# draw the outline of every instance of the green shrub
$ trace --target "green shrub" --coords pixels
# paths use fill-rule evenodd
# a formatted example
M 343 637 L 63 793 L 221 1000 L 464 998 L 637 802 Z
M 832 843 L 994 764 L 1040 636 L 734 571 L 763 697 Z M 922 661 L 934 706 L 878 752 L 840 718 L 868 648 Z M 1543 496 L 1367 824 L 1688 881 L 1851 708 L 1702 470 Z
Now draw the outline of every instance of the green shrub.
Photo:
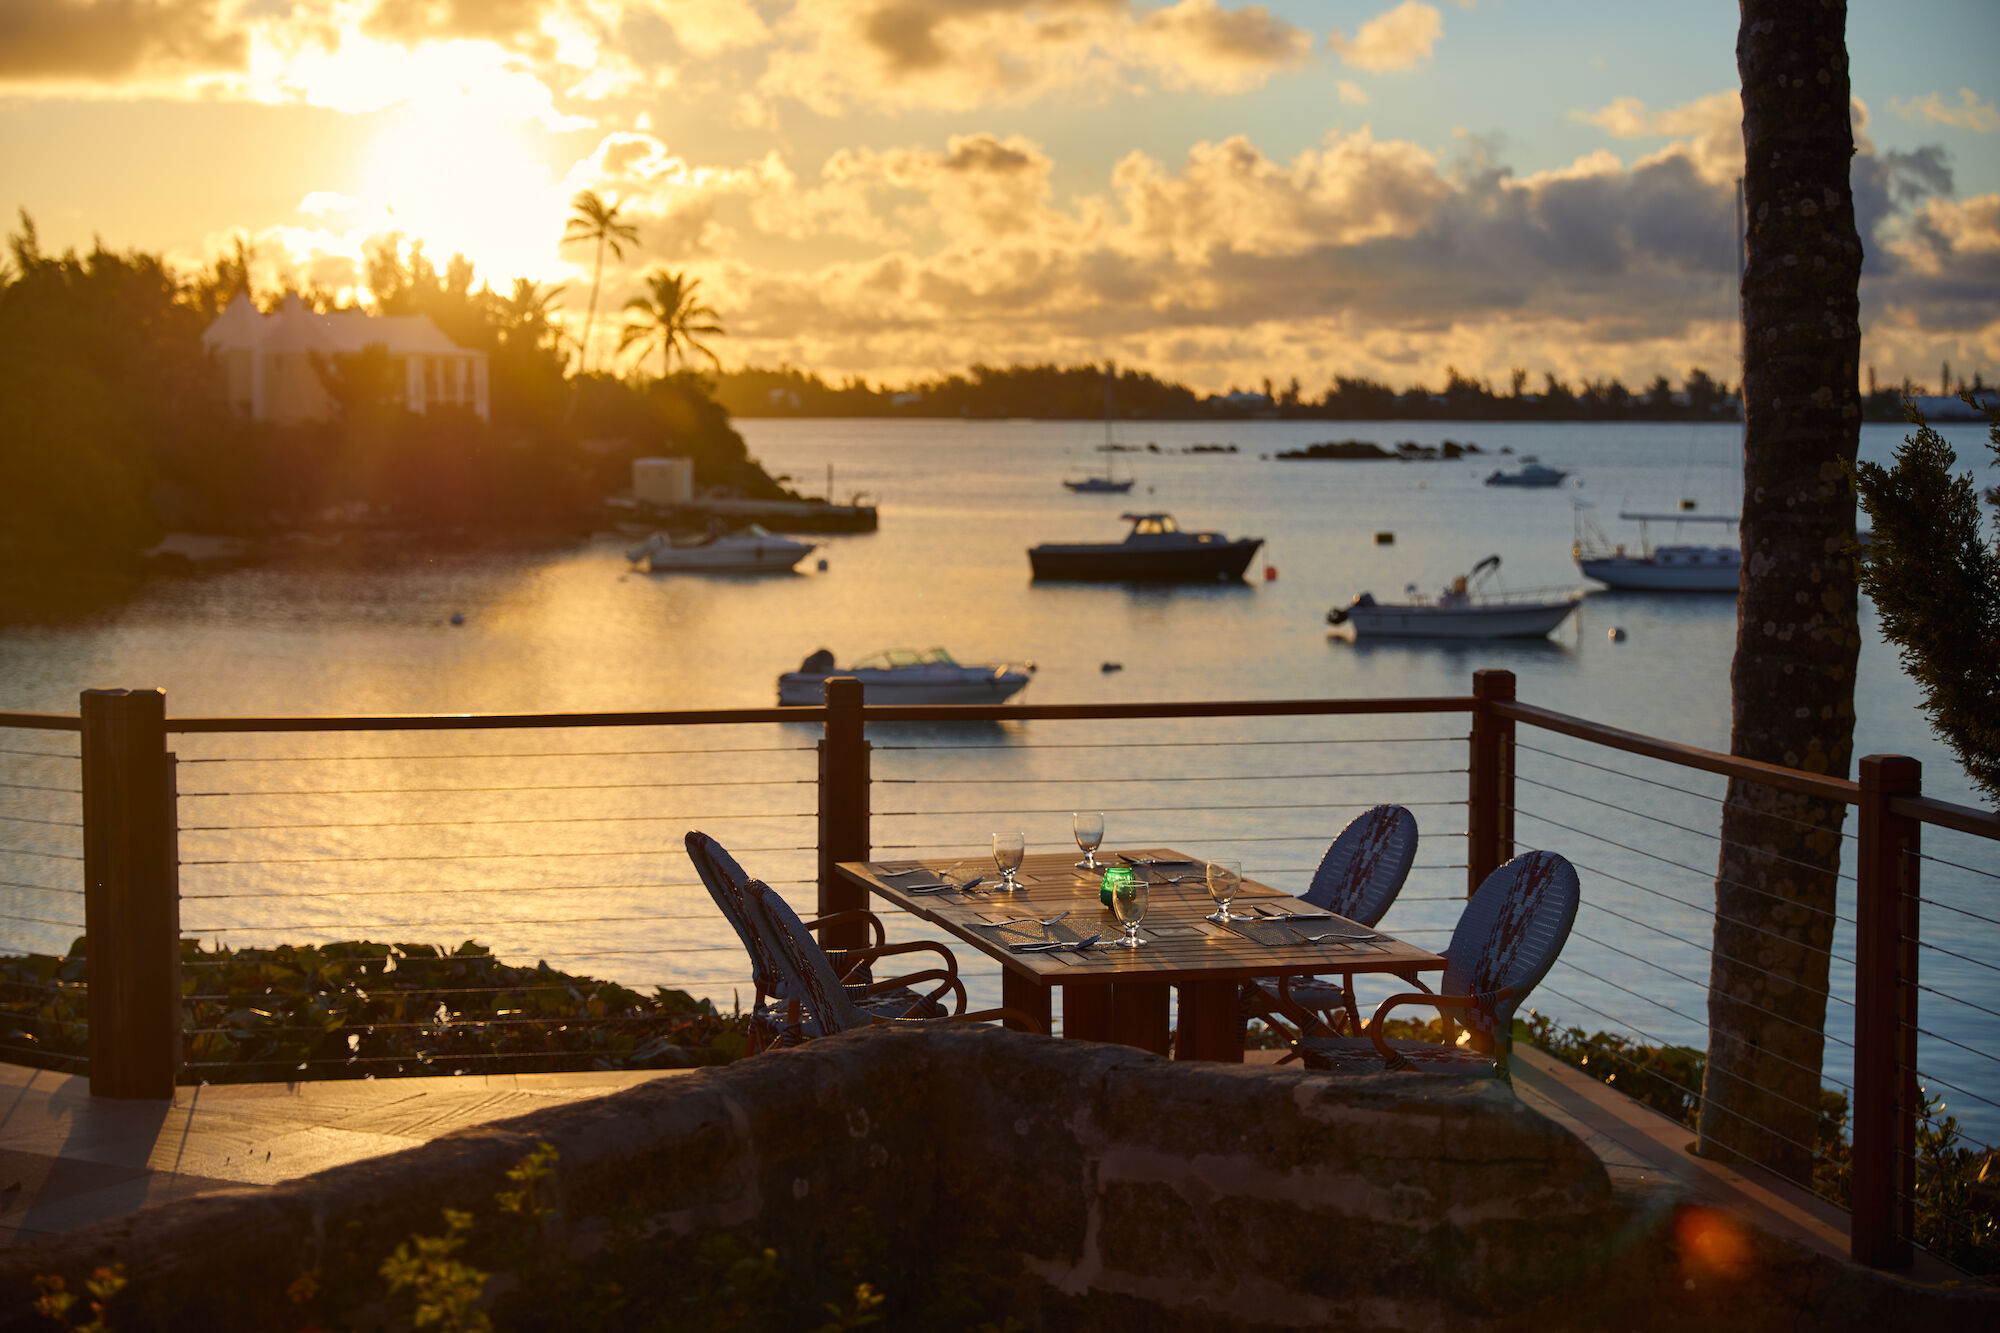
M 442 1074 L 668 1068 L 725 1064 L 744 1054 L 747 1022 L 678 990 L 659 988 L 649 996 L 609 981 L 500 960 L 474 941 L 450 950 L 424 944 L 353 941 L 310 946 L 208 950 L 194 940 L 182 941 L 184 1081 L 238 1082 Z M 79 938 L 65 958 L 37 955 L 0 958 L 0 1042 L 15 1060 L 79 1072 L 87 1052 L 86 942 Z

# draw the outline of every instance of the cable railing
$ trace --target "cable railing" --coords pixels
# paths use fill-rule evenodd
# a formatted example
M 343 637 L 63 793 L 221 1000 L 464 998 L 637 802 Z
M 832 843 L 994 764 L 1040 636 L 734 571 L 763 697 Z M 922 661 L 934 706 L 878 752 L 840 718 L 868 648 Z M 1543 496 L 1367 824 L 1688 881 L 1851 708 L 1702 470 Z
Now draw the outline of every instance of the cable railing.
M 1748 846 L 1723 832 L 1726 779 L 1643 756 L 1603 751 L 1567 736 L 1534 734 L 1516 742 L 1513 784 L 1516 835 L 1524 845 L 1560 846 L 1588 885 L 1569 942 L 1531 1001 L 1540 1039 L 1550 1050 L 1692 1129 L 1710 1129 L 1709 1150 L 1726 1160 L 1741 1158 L 1745 1139 L 1767 1139 L 1790 1151 L 1797 1176 L 1828 1201 L 1846 1207 L 1844 1112 L 1853 1089 L 1853 873 L 1844 870 L 1830 880 L 1807 860 Z M 1760 1076 L 1752 1087 L 1709 1087 L 1710 1125 L 1701 1124 L 1706 1079 L 1738 1077 L 1727 1066 L 1709 1071 L 1719 964 L 1722 974 L 1750 983 L 1731 991 L 1732 1018 L 1778 1035 L 1759 1051 Z M 1823 988 L 1784 969 L 1784 961 L 1807 962 L 1793 935 L 1737 913 L 1780 907 L 1829 937 Z M 1778 873 L 1813 871 L 1826 902 L 1804 900 L 1788 877 L 1785 891 L 1722 871 L 1748 856 Z M 1803 1018 L 1757 999 L 1804 989 L 1820 995 L 1820 1014 Z M 1731 908 L 1719 888 L 1751 906 Z
M 0 938 L 10 946 L 0 950 L 0 1060 L 76 1073 L 87 1072 L 85 1009 L 87 982 L 84 960 L 71 947 L 84 934 L 83 829 L 81 760 L 76 719 L 16 713 L 0 715 Z
M 178 1082 L 634 1066 L 700 1059 L 702 1041 L 727 1042 L 730 1010 L 749 997 L 748 961 L 686 862 L 681 835 L 700 827 L 810 915 L 862 903 L 834 864 L 876 857 L 983 859 L 992 832 L 1022 830 L 1032 848 L 1071 847 L 1071 812 L 1103 812 L 1107 848 L 1163 846 L 1240 861 L 1249 877 L 1298 893 L 1347 819 L 1383 801 L 1409 807 L 1421 828 L 1416 867 L 1383 928 L 1432 949 L 1445 946 L 1468 891 L 1519 847 L 1560 850 L 1583 876 L 1583 902 L 1567 949 L 1530 1001 L 1535 1039 L 1623 1091 L 1853 1208 L 1857 1256 L 1899 1263 L 1945 1155 L 1986 1153 L 2000 1133 L 2000 1076 L 1982 1038 L 2000 1012 L 1996 817 L 1922 797 L 1909 761 L 1869 759 L 1854 783 L 1739 760 L 1515 702 L 1509 673 L 1479 671 L 1472 696 L 1414 699 L 862 708 L 858 689 L 811 708 L 409 717 L 167 719 L 158 692 L 88 692 L 81 716 L 0 716 L 0 935 L 10 1027 L 0 1057 L 83 1070 L 108 1095 L 155 1096 Z M 1761 1030 L 1759 1064 L 1708 1064 L 1716 1012 Z M 70 947 L 89 925 L 92 962 L 129 980 L 85 1018 L 85 960 Z M 998 965 L 968 957 L 963 972 L 975 1006 L 1001 999 Z M 1824 998 L 1825 1018 L 1764 998 L 1801 981 Z M 890 939 L 916 938 L 922 923 L 888 912 Z M 177 969 L 143 940 L 181 940 Z M 1851 810 L 1837 830 L 1823 823 L 1827 804 Z M 1830 878 L 1816 862 L 1827 847 L 1841 849 Z
M 1906 1265 L 1912 1244 L 1991 1263 L 1990 1242 L 1970 1240 L 1962 1194 L 1990 1168 L 2000 1124 L 2000 1061 L 1986 1050 L 2000 947 L 1999 816 L 1922 797 L 1916 762 L 1892 755 L 1862 758 L 1855 783 L 1746 761 L 1508 702 L 1493 710 L 1524 734 L 1506 738 L 1513 765 L 1499 784 L 1528 842 L 1561 842 L 1589 884 L 1571 942 L 1543 986 L 1545 1013 L 1565 1006 L 1603 1024 L 1603 1033 L 1559 1032 L 1551 1046 L 1620 1071 L 1624 1088 L 1700 1129 L 1704 1150 L 1775 1168 L 1850 1211 L 1854 1256 L 1876 1265 Z M 1598 917 L 1620 921 L 1618 933 L 1593 928 Z
M 681 836 L 697 823 L 719 827 L 763 858 L 780 890 L 810 889 L 814 871 L 813 737 L 733 724 L 666 728 L 636 723 L 613 731 L 539 728 L 454 734 L 338 730 L 306 733 L 195 732 L 179 737 L 179 888 L 185 995 L 183 1078 L 302 1077 L 565 1069 L 680 1061 L 691 1054 L 655 1039 L 672 1018 L 701 1018 L 675 992 L 725 1014 L 750 993 L 747 961 L 687 862 Z M 306 951 L 312 1000 L 268 976 L 282 948 Z

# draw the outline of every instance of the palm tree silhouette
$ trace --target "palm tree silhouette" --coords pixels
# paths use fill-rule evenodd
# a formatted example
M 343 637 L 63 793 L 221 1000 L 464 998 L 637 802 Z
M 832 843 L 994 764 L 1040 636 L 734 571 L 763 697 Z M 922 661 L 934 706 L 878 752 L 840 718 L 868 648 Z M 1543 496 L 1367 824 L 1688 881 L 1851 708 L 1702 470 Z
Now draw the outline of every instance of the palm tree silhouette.
M 719 358 L 699 338 L 725 334 L 716 311 L 699 302 L 695 294 L 701 280 L 662 270 L 647 276 L 648 296 L 630 299 L 623 308 L 634 317 L 624 326 L 619 343 L 620 352 L 637 343 L 641 361 L 655 341 L 661 346 L 664 374 L 671 373 L 671 362 L 677 350 L 685 363 L 691 352 L 706 356 L 720 370 Z
M 604 251 L 608 247 L 615 258 L 622 258 L 625 244 L 637 244 L 637 227 L 620 219 L 620 204 L 608 204 L 593 190 L 584 190 L 572 198 L 573 216 L 567 220 L 561 245 L 590 241 L 595 247 L 592 285 L 579 358 L 578 373 L 582 374 L 586 366 L 599 289 Z
M 527 346 L 538 347 L 552 334 L 560 334 L 552 322 L 552 315 L 557 306 L 557 299 L 563 290 L 562 284 L 546 288 L 529 278 L 516 278 L 511 295 L 500 302 L 503 324 L 503 336 L 511 343 L 518 337 L 524 337 Z

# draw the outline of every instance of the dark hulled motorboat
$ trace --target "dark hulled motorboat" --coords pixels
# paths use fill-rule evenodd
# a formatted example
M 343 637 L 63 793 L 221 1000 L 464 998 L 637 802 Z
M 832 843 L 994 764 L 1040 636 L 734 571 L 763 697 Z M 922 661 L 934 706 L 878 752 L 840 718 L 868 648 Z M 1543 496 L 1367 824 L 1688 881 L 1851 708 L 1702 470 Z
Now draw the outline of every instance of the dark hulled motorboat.
M 1127 514 L 1121 516 L 1133 525 L 1122 543 L 1041 544 L 1028 552 L 1035 579 L 1091 581 L 1215 581 L 1241 579 L 1262 542 L 1261 538 L 1231 539 L 1218 532 L 1182 532 L 1171 515 L 1163 513 Z

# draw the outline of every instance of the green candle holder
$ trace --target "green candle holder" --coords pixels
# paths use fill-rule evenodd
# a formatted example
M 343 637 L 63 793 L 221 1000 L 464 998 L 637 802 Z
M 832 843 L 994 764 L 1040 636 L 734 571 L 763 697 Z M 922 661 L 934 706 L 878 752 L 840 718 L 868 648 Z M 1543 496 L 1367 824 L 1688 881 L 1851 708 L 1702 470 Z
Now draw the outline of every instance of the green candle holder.
M 1114 894 L 1121 889 L 1129 890 L 1135 879 L 1134 870 L 1128 866 L 1112 866 L 1105 870 L 1100 883 L 1100 903 L 1107 908 L 1112 907 Z

